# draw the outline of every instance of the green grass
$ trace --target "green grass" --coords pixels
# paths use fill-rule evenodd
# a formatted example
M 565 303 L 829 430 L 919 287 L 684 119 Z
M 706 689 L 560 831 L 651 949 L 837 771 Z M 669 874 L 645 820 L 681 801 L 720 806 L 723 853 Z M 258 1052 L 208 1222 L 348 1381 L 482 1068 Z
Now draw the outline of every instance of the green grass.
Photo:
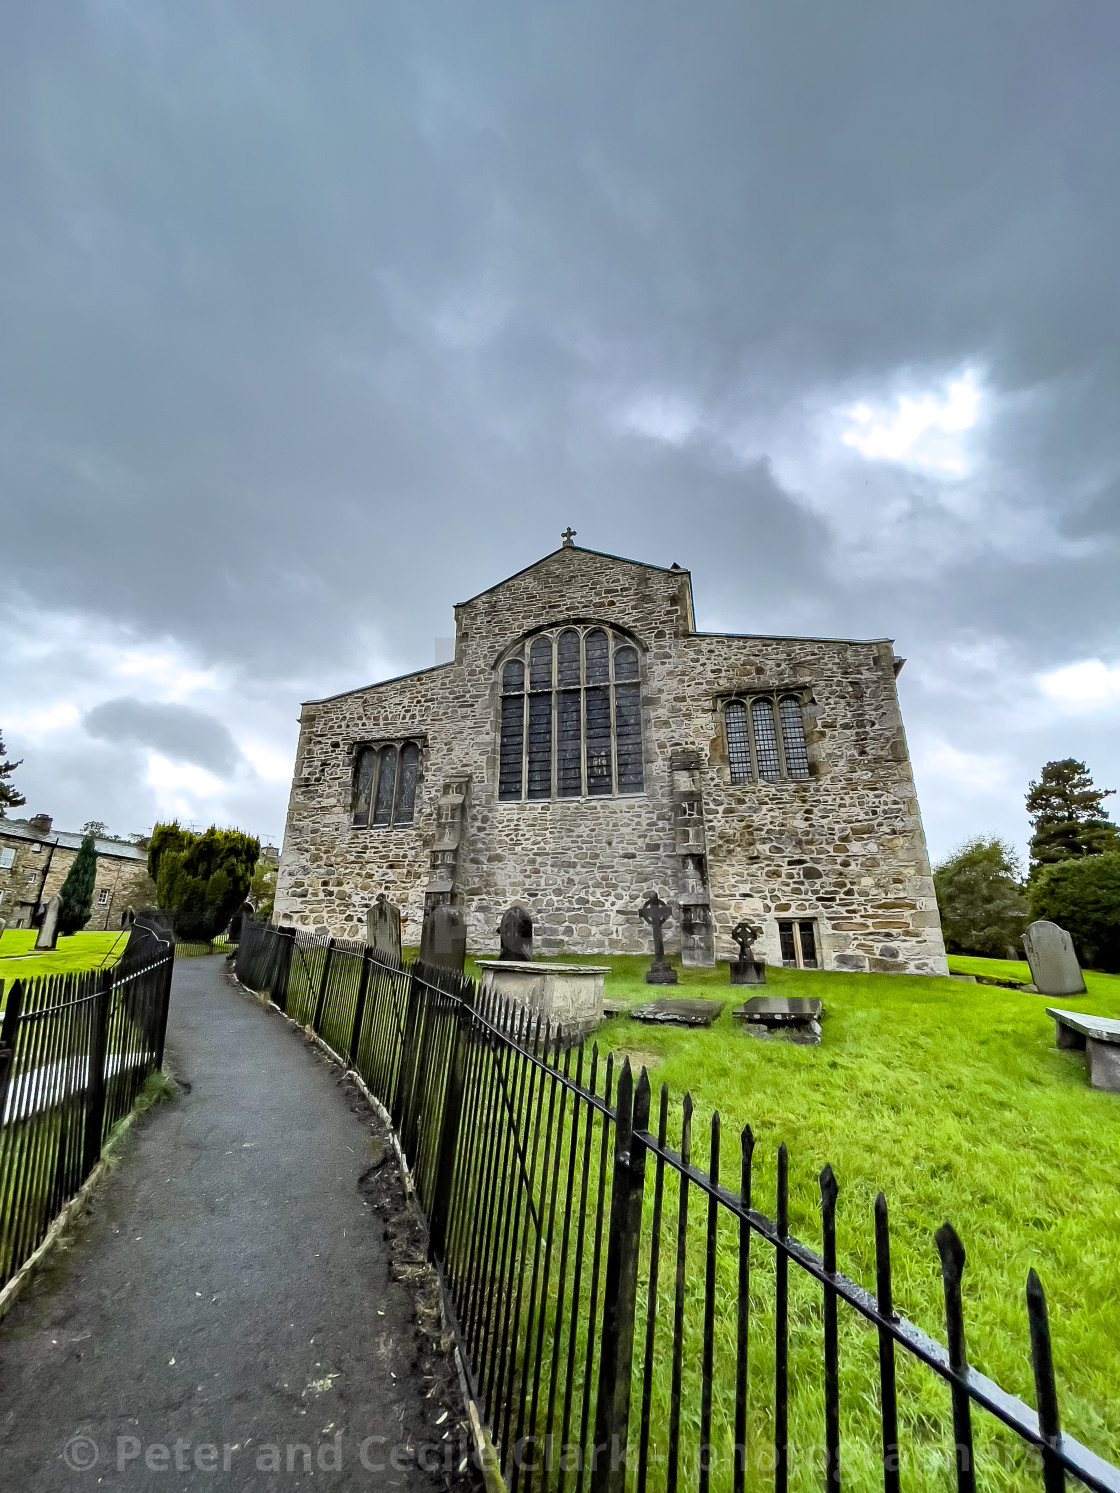
M 0 937 L 0 978 L 7 989 L 12 981 L 86 970 L 115 962 L 123 952 L 128 936 L 127 931 L 82 933 L 59 937 L 55 951 L 34 954 L 35 930 L 6 930 Z
M 1120 1097 L 1089 1088 L 1081 1055 L 1056 1049 L 1047 1005 L 1120 1016 L 1120 976 L 1088 973 L 1088 994 L 1062 1000 L 948 979 L 767 969 L 773 993 L 820 996 L 825 1010 L 822 1045 L 813 1048 L 751 1038 L 733 1021 L 730 1008 L 753 992 L 727 986 L 727 966 L 681 972 L 678 992 L 725 1001 L 719 1021 L 706 1031 L 646 1025 L 622 1015 L 605 1022 L 597 1044 L 648 1068 L 655 1092 L 665 1082 L 671 1095 L 670 1139 L 679 1134 L 682 1096 L 689 1090 L 695 1103 L 693 1158 L 706 1166 L 709 1115 L 722 1115 L 724 1184 L 737 1185 L 737 1132 L 748 1122 L 755 1132 L 756 1204 L 773 1217 L 775 1152 L 781 1140 L 790 1148 L 791 1230 L 819 1250 L 819 1170 L 829 1160 L 840 1183 L 838 1238 L 840 1268 L 866 1285 L 874 1285 L 872 1207 L 880 1187 L 890 1204 L 896 1309 L 944 1342 L 943 1295 L 933 1232 L 944 1219 L 952 1220 L 967 1248 L 964 1300 L 970 1361 L 1033 1406 L 1024 1288 L 1028 1269 L 1036 1267 L 1048 1296 L 1064 1428 L 1111 1461 L 1120 1461 L 1120 1213 Z M 792 1369 L 800 1381 L 791 1413 L 792 1435 L 806 1445 L 819 1443 L 820 1294 L 813 1288 L 793 1309 Z M 851 1320 L 843 1329 L 845 1420 L 852 1448 L 874 1449 L 877 1384 L 873 1337 Z M 947 1425 L 948 1396 L 931 1376 L 906 1368 L 899 1383 L 910 1440 L 933 1448 Z M 644 985 L 648 958 L 569 955 L 570 961 L 608 964 L 607 994 L 631 1005 L 672 992 Z M 1010 1440 L 980 1411 L 975 1435 L 1004 1460 L 981 1475 L 986 1487 L 1034 1486 Z M 969 972 L 1030 978 L 1026 967 L 1010 961 L 953 960 Z M 944 1486 L 946 1475 L 910 1463 L 908 1486 Z M 721 1232 L 722 1279 L 734 1279 L 732 1228 Z M 733 1331 L 733 1300 L 721 1292 L 716 1337 Z M 671 1294 L 659 1294 L 659 1321 L 672 1311 Z

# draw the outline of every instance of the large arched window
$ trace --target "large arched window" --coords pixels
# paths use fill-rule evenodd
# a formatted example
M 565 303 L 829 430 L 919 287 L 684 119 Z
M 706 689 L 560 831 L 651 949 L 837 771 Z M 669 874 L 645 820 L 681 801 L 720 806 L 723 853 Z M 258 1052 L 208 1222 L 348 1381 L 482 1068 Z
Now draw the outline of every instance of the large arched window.
M 732 782 L 804 780 L 810 776 L 801 700 L 792 694 L 754 695 L 747 700 L 733 699 L 726 704 L 724 714 L 730 774 Z
M 413 823 L 420 754 L 419 745 L 413 741 L 363 747 L 356 756 L 353 791 L 353 827 L 391 827 Z
M 638 649 L 630 639 L 607 628 L 595 626 L 570 626 L 544 632 L 506 658 L 500 666 L 501 720 L 499 800 L 510 801 L 639 794 L 644 791 Z

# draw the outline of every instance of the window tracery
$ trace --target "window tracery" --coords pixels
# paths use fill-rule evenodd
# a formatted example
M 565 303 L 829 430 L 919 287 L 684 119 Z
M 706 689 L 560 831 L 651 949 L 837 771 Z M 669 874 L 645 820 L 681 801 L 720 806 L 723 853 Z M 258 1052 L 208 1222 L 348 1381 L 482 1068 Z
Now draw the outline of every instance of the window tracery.
M 810 774 L 801 699 L 793 693 L 772 692 L 728 701 L 723 709 L 731 782 L 807 780 Z
M 353 812 L 352 823 L 355 828 L 374 827 L 393 827 L 411 824 L 414 818 L 416 792 L 420 759 L 420 748 L 418 742 L 408 740 L 362 747 L 356 755 L 353 784 Z

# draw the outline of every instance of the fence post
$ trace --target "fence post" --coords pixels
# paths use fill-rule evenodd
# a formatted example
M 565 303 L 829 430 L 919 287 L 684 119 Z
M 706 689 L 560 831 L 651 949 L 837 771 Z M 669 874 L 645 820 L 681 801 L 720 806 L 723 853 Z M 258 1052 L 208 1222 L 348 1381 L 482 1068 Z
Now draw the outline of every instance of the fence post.
M 413 965 L 410 975 L 401 1047 L 401 1058 L 391 1115 L 393 1127 L 399 1137 L 404 1135 L 406 1118 L 410 1115 L 419 1054 L 417 1036 L 420 1020 L 423 987 L 421 978 Z M 406 1147 L 405 1154 L 408 1159 L 408 1152 Z
M 469 1035 L 474 1011 L 465 999 L 461 999 L 455 1008 L 456 1030 L 453 1051 L 449 1062 L 437 1154 L 437 1160 L 429 1232 L 429 1255 L 432 1260 L 440 1260 L 444 1252 L 463 1104 Z
M 362 967 L 356 1000 L 354 1018 L 348 1054 L 348 1060 L 351 1067 L 356 1067 L 358 1058 L 363 1018 L 366 1004 L 371 963 L 371 950 L 368 945 L 363 948 Z
M 630 1064 L 626 1058 L 619 1076 L 616 1103 L 615 1146 L 595 1429 L 590 1493 L 623 1493 L 626 1479 L 626 1457 L 630 1406 L 637 1281 L 645 1173 L 645 1146 L 635 1138 L 635 1131 L 648 1129 L 650 1098 L 648 1079 L 643 1069 L 635 1092 Z
M 158 1019 L 158 1029 L 155 1056 L 154 1071 L 162 1071 L 169 1011 L 169 1006 L 174 966 L 174 956 L 173 949 L 169 949 L 157 969 L 161 985 L 160 998 L 161 1004 Z
M 106 1098 L 106 1080 L 105 1073 L 108 1023 L 112 985 L 112 972 L 106 969 L 97 979 L 98 989 L 93 1006 L 87 1074 L 86 1110 L 83 1153 L 83 1175 L 88 1176 L 100 1157 Z
M 270 1000 L 286 1015 L 290 968 L 295 941 L 296 931 L 294 927 L 282 927 L 276 930 L 276 942 L 274 946 L 274 961 L 270 993 Z
M 319 1034 L 325 1001 L 328 979 L 336 940 L 332 937 L 327 942 L 314 1015 L 312 1023 L 312 1031 Z
M 0 1024 L 0 1123 L 2 1125 L 13 1061 L 16 1033 L 23 1000 L 23 983 L 18 980 L 13 983 L 4 1011 L 2 1024 Z M 4 986 L 0 981 L 0 994 Z

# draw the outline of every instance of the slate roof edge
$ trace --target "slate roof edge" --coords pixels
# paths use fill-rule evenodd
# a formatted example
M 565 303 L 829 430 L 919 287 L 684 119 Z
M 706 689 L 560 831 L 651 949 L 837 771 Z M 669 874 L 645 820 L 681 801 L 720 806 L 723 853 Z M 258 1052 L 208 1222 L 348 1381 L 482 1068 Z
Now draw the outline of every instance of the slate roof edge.
M 25 821 L 13 821 L 6 818 L 0 821 L 0 838 L 8 835 L 25 841 L 49 845 L 57 844 L 60 848 L 79 849 L 84 837 L 81 833 L 51 830 L 45 833 L 32 830 Z M 95 839 L 96 854 L 102 856 L 147 861 L 147 852 L 135 846 L 114 840 Z

